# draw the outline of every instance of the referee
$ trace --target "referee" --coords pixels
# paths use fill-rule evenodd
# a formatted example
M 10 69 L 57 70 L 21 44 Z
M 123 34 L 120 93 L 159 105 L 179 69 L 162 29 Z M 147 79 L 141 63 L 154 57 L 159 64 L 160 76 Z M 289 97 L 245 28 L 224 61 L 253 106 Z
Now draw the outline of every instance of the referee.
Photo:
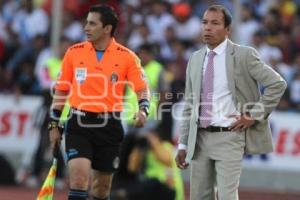
M 130 50 L 115 41 L 113 36 L 117 26 L 118 20 L 116 14 L 112 8 L 106 5 L 95 5 L 90 8 L 87 18 L 87 22 L 84 29 L 88 40 L 74 45 L 68 49 L 63 59 L 61 71 L 56 84 L 54 88 L 55 90 L 51 107 L 51 119 L 48 126 L 52 148 L 56 145 L 60 144 L 61 137 L 58 127 L 58 121 L 67 98 L 71 107 L 70 115 L 65 128 L 66 151 L 68 162 L 69 181 L 70 187 L 68 198 L 70 200 L 86 200 L 88 197 L 88 192 L 90 171 L 92 170 L 92 194 L 94 200 L 107 200 L 109 197 L 113 174 L 119 166 L 119 148 L 123 138 L 124 132 L 121 124 L 120 113 L 122 110 L 122 106 L 124 87 L 126 83 L 130 85 L 137 94 L 139 101 L 139 110 L 135 115 L 135 125 L 140 128 L 146 123 L 149 107 L 149 101 L 150 95 L 143 70 L 141 67 L 138 57 Z

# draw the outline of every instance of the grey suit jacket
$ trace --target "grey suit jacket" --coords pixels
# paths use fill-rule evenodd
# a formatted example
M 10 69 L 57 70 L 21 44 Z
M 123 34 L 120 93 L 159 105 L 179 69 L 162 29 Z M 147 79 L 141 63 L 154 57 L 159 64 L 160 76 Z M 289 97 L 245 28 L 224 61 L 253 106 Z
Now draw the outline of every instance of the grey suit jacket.
M 242 46 L 235 44 L 228 40 L 226 51 L 226 69 L 228 80 L 228 86 L 233 98 L 236 108 L 241 112 L 248 112 L 256 119 L 256 123 L 245 131 L 246 139 L 245 154 L 256 154 L 267 153 L 273 151 L 271 132 L 269 124 L 268 117 L 271 112 L 277 105 L 286 87 L 286 83 L 281 76 L 270 67 L 261 61 L 256 50 L 250 47 Z M 179 139 L 179 143 L 187 145 L 187 155 L 186 160 L 190 161 L 193 156 L 195 148 L 198 125 L 198 110 L 200 99 L 200 91 L 202 79 L 202 68 L 206 53 L 206 48 L 203 48 L 193 53 L 189 60 L 186 73 L 185 104 L 183 114 L 183 118 L 181 126 L 181 134 Z M 259 83 L 265 87 L 263 95 L 261 95 L 259 88 Z

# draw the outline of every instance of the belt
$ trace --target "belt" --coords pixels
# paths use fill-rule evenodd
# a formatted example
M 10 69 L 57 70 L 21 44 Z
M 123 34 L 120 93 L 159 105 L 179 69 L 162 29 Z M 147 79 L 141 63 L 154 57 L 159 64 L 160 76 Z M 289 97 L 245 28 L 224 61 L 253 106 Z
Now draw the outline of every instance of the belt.
M 209 132 L 225 132 L 232 131 L 227 127 L 221 127 L 213 126 L 209 126 L 205 128 L 200 127 L 199 129 L 202 130 Z
M 84 111 L 73 108 L 71 108 L 71 113 L 74 114 L 84 117 L 91 118 L 97 118 L 114 119 L 120 119 L 121 113 L 119 112 L 98 112 L 100 113 L 94 112 Z

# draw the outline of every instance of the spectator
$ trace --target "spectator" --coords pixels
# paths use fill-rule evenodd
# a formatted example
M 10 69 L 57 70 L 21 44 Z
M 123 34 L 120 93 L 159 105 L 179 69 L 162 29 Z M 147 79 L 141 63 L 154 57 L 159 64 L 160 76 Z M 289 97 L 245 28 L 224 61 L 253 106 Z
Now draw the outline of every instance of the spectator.
M 146 154 L 145 161 L 145 176 L 149 178 L 156 178 L 161 182 L 167 185 L 175 191 L 176 196 L 175 200 L 180 200 L 184 199 L 184 191 L 182 181 L 181 174 L 179 170 L 176 166 L 175 160 L 173 159 L 175 156 L 173 153 L 173 145 L 167 141 L 166 134 L 163 130 L 153 130 L 146 134 L 146 138 L 149 146 L 149 148 Z
M 70 40 L 74 42 L 79 42 L 83 40 L 85 36 L 84 35 L 82 24 L 77 20 L 75 18 L 73 14 L 69 11 L 65 11 L 64 13 L 63 11 L 63 36 Z
M 241 7 L 241 14 L 240 12 L 241 17 L 241 21 L 239 25 L 237 27 L 236 25 L 237 31 L 237 33 L 241 33 L 243 34 L 238 34 L 239 39 L 239 43 L 243 45 L 250 45 L 251 43 L 252 37 L 255 32 L 257 32 L 260 27 L 260 25 L 254 17 L 252 10 L 249 4 L 243 4 Z
M 192 15 L 192 9 L 189 3 L 178 3 L 178 4 L 174 4 L 172 8 L 172 12 L 175 17 L 176 20 L 174 24 L 174 27 L 177 38 L 181 40 L 192 41 L 196 39 L 199 36 L 201 24 L 200 20 L 196 17 Z
M 154 40 L 155 42 L 162 43 L 165 39 L 164 34 L 167 28 L 171 26 L 174 22 L 174 18 L 171 14 L 167 12 L 167 6 L 165 2 L 158 0 L 156 0 L 152 3 L 151 10 L 152 11 L 150 15 L 146 16 L 146 23 L 150 31 L 151 36 Z
M 27 59 L 20 63 L 20 72 L 17 81 L 20 86 L 20 87 L 22 94 L 27 95 L 33 95 L 40 94 L 40 90 L 38 82 L 35 76 L 34 75 L 34 71 L 33 66 L 34 68 L 33 61 L 34 60 L 28 59 Z
M 40 9 L 34 9 L 32 0 L 22 0 L 22 6 L 20 10 L 15 14 L 12 25 L 12 29 L 14 33 L 18 35 L 20 43 L 23 45 L 25 45 L 29 44 L 32 40 L 34 38 L 39 35 L 45 35 L 48 33 L 49 25 L 49 20 L 47 15 L 44 10 Z
M 17 72 L 19 69 L 20 71 L 20 63 L 29 58 L 33 61 L 35 61 L 37 57 L 40 52 L 44 47 L 46 42 L 44 37 L 41 35 L 37 35 L 33 40 L 31 45 L 28 45 L 24 46 L 17 50 L 13 56 L 8 62 L 6 67 L 8 71 L 13 72 Z
M 266 42 L 271 45 L 275 45 L 273 46 L 279 45 L 278 38 L 279 31 L 282 29 L 280 28 L 282 28 L 280 23 L 278 23 L 278 20 L 280 17 L 279 11 L 276 9 L 272 9 L 263 17 L 262 22 L 262 24 L 263 30 L 266 35 Z
M 167 27 L 164 33 L 164 37 L 165 39 L 160 44 L 160 53 L 159 57 L 163 60 L 166 61 L 168 60 L 172 60 L 174 55 L 173 50 L 171 46 L 172 42 L 177 40 L 175 33 L 174 27 L 170 26 L 168 27 Z
M 111 196 L 112 200 L 142 200 L 140 199 L 147 200 L 175 200 L 175 194 L 173 190 L 169 188 L 166 184 L 162 183 L 158 180 L 153 178 L 148 178 L 143 175 L 143 162 L 148 148 L 146 146 L 147 141 L 145 138 L 141 138 L 136 135 L 136 133 L 128 133 L 123 142 L 121 150 L 120 165 L 119 169 L 115 176 Z
M 147 130 L 155 128 L 158 124 L 158 119 L 157 111 L 159 106 L 160 98 L 161 94 L 164 94 L 168 89 L 168 85 L 163 77 L 165 72 L 163 66 L 155 58 L 155 50 L 153 45 L 149 44 L 143 44 L 139 49 L 137 53 L 141 60 L 141 64 L 145 72 L 145 77 L 147 79 L 151 94 L 150 108 L 149 113 L 147 124 L 142 128 L 137 131 L 142 132 Z M 134 131 L 137 129 L 133 126 L 134 124 L 134 114 L 138 108 L 136 102 L 137 104 L 137 99 L 132 89 L 127 87 L 126 91 L 126 95 L 124 109 L 124 118 L 127 124 L 129 131 Z
M 260 54 L 260 58 L 265 62 L 270 65 L 273 66 L 271 63 L 272 58 L 279 59 L 281 60 L 282 58 L 282 54 L 279 48 L 277 47 L 272 46 L 267 43 L 265 39 L 265 33 L 261 32 L 263 31 L 258 31 L 256 32 L 255 32 L 252 38 L 252 44 L 251 46 L 255 48 Z
M 150 31 L 147 25 L 143 23 L 143 24 L 138 25 L 135 30 L 133 30 L 129 37 L 128 42 L 127 42 L 129 47 L 134 50 L 137 51 L 140 46 L 145 43 L 154 43 L 154 38 L 150 35 Z

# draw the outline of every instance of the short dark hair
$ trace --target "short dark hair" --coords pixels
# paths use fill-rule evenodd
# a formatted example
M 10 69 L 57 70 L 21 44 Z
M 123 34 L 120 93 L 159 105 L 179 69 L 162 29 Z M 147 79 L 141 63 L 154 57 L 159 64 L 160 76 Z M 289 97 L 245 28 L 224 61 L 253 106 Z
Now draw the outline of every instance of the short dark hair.
M 142 51 L 146 51 L 148 53 L 154 54 L 155 52 L 155 48 L 153 44 L 148 43 L 145 43 L 141 44 L 138 48 L 138 52 Z
M 113 36 L 116 30 L 118 23 L 119 20 L 116 13 L 112 7 L 107 5 L 101 4 L 97 4 L 99 5 L 94 5 L 90 7 L 89 12 L 95 12 L 100 14 L 100 20 L 103 24 L 103 26 L 110 25 L 112 26 L 111 36 Z
M 217 12 L 219 11 L 223 13 L 224 19 L 224 23 L 225 27 L 227 27 L 231 26 L 232 20 L 232 16 L 228 9 L 225 7 L 221 5 L 210 5 L 212 6 L 208 7 L 207 11 L 213 11 Z

